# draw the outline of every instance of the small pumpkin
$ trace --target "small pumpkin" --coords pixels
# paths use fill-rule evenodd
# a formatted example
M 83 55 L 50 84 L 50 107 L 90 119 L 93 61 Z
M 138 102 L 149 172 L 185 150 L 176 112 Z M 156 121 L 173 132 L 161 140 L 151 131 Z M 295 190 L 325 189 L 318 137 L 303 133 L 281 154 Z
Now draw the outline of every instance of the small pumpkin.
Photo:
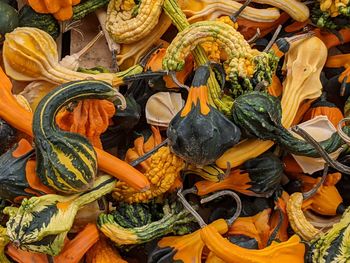
M 28 0 L 28 4 L 37 12 L 40 13 L 49 14 L 47 13 L 53 14 L 53 15 L 57 20 L 62 21 L 69 20 L 73 15 L 73 6 L 79 4 L 81 0 L 53 0 L 49 1 L 35 0 Z
M 208 66 L 200 66 L 196 71 L 185 106 L 171 121 L 167 130 L 167 134 L 169 141 L 169 145 L 174 153 L 175 153 L 186 161 L 198 165 L 205 165 L 210 164 L 217 160 L 225 151 L 234 145 L 239 141 L 241 133 L 238 127 L 224 116 L 220 111 L 210 105 L 208 101 L 208 91 L 207 82 L 210 75 L 210 70 Z
M 338 124 L 344 117 L 344 116 L 341 110 L 333 103 L 327 101 L 326 98 L 326 94 L 324 93 L 319 100 L 312 104 L 310 108 L 305 114 L 302 121 L 304 122 L 314 118 L 314 117 L 322 115 L 327 116 L 327 117 L 332 124 L 333 124 L 336 128 Z

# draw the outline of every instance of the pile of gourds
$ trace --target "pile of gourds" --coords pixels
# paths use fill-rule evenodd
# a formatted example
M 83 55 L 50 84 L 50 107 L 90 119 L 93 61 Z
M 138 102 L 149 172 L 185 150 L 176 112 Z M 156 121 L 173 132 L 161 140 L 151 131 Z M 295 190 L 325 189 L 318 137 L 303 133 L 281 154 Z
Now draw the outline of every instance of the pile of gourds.
M 167 262 L 199 263 L 322 262 L 349 262 L 350 205 L 350 126 L 350 96 L 349 87 L 350 31 L 347 27 L 350 14 L 350 0 L 325 0 L 307 1 L 291 0 L 201 1 L 183 0 L 78 0 L 24 1 L 0 0 L 0 262 L 38 263 Z M 86 15 L 98 17 L 99 23 L 86 25 L 102 31 L 80 52 L 61 58 L 55 39 L 61 42 L 60 34 L 86 24 Z M 95 68 L 83 68 L 80 59 L 103 35 L 115 64 L 107 68 L 95 63 Z

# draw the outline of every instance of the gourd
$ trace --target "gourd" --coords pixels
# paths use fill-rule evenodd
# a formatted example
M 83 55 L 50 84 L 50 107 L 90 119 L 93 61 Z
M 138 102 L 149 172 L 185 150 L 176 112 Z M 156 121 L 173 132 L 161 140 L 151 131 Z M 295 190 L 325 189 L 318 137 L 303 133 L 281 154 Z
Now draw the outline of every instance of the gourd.
M 184 166 L 183 160 L 171 152 L 169 147 L 162 147 L 150 157 L 149 165 L 144 173 L 145 177 L 149 180 L 151 184 L 149 189 L 141 193 L 135 189 L 131 187 L 127 186 L 125 182 L 117 182 L 115 189 L 113 191 L 113 195 L 114 199 L 118 201 L 122 201 L 130 203 L 139 202 L 144 202 L 161 195 L 168 191 L 175 182 L 176 178 L 180 177 L 180 172 Z
M 6 3 L 0 1 L 0 43 L 2 43 L 3 42 L 5 38 L 5 34 L 10 32 L 14 30 L 19 24 L 19 19 L 17 10 L 12 7 Z
M 97 178 L 92 188 L 88 191 L 84 193 L 68 196 L 64 196 L 52 194 L 48 194 L 40 197 L 33 197 L 29 199 L 24 199 L 20 207 L 6 207 L 3 212 L 9 215 L 9 219 L 7 223 L 7 233 L 11 241 L 15 245 L 21 249 L 28 251 L 43 253 L 54 256 L 58 255 L 62 249 L 64 244 L 64 240 L 73 223 L 75 215 L 81 207 L 96 200 L 102 196 L 112 191 L 115 185 L 115 179 L 109 176 L 105 175 Z
M 195 183 L 195 190 L 198 195 L 202 196 L 220 190 L 233 190 L 249 196 L 268 197 L 274 193 L 280 184 L 283 167 L 278 158 L 270 154 L 268 154 L 249 160 L 242 165 L 241 169 L 231 170 L 231 172 L 219 182 L 201 181 Z
M 242 7 L 241 3 L 234 1 L 221 0 L 214 2 L 206 0 L 202 0 L 196 1 L 187 0 L 182 8 L 184 13 L 188 17 L 188 21 L 192 23 L 195 21 L 214 20 L 219 17 L 225 15 L 231 15 L 235 13 Z M 256 8 L 248 6 L 240 13 L 240 17 L 251 21 L 262 22 L 272 22 L 276 20 L 280 17 L 280 11 L 276 8 Z
M 283 84 L 283 91 L 281 103 L 283 113 L 282 116 L 282 123 L 284 127 L 288 128 L 292 123 L 297 113 L 299 106 L 304 100 L 317 98 L 321 95 L 322 85 L 319 78 L 322 69 L 326 61 L 328 52 L 326 47 L 320 39 L 315 37 L 299 40 L 289 44 L 289 50 L 286 54 L 285 61 L 285 67 L 287 71 L 287 75 Z M 273 141 L 264 141 L 253 139 L 248 139 L 225 152 L 215 163 L 221 168 L 226 168 L 229 161 L 231 167 L 235 167 L 247 160 L 258 156 L 273 146 Z
M 311 263 L 325 262 L 326 263 L 347 262 L 349 258 L 349 254 L 347 253 L 349 249 L 349 243 L 347 242 L 350 223 L 349 208 L 344 212 L 344 213 L 341 219 L 338 223 L 334 224 L 332 228 L 326 233 L 320 236 L 316 239 L 312 241 L 306 257 L 306 262 Z
M 266 93 L 253 91 L 245 94 L 236 99 L 233 109 L 233 118 L 236 124 L 237 124 L 249 134 L 263 140 L 273 140 L 289 152 L 298 155 L 313 157 L 318 157 L 320 156 L 317 150 L 310 144 L 293 136 L 289 131 L 282 126 L 281 121 L 282 116 L 281 111 L 281 104 L 278 99 Z M 329 139 L 320 143 L 329 154 L 335 151 L 344 144 L 341 138 L 336 132 Z M 349 127 L 343 127 L 346 133 L 350 132 Z
M 170 233 L 176 233 L 182 235 L 190 232 L 190 228 L 188 224 L 194 221 L 194 219 L 187 210 L 183 208 L 178 202 L 168 203 L 166 202 L 163 208 L 163 214 L 159 220 L 137 227 L 125 228 L 116 222 L 114 213 L 108 214 L 101 214 L 98 219 L 98 226 L 101 232 L 113 241 L 118 246 L 122 246 L 136 244 L 141 244 Z
M 270 84 L 279 59 L 272 53 L 259 52 L 257 49 L 251 49 L 250 45 L 246 42 L 241 34 L 232 27 L 221 21 L 204 21 L 194 23 L 178 34 L 173 40 L 168 48 L 165 56 L 163 60 L 163 69 L 171 71 L 177 71 L 182 70 L 185 64 L 185 59 L 193 48 L 200 44 L 208 41 L 218 43 L 220 48 L 224 49 L 227 55 L 227 59 L 224 63 L 227 77 L 232 83 L 233 88 L 229 91 L 231 95 L 236 96 L 245 90 L 252 90 L 255 85 L 261 82 L 265 81 Z
M 101 237 L 99 241 L 87 252 L 86 257 L 86 263 L 126 263 L 128 262 L 122 259 L 122 258 L 116 249 L 115 249 L 107 242 L 106 238 Z
M 107 0 L 86 0 L 82 2 L 77 4 L 78 5 L 73 6 L 73 15 L 71 19 L 71 21 L 76 21 L 81 19 L 98 9 L 103 7 L 103 6 L 107 5 L 109 1 Z
M 49 2 L 48 1 L 32 0 L 28 0 L 28 3 L 36 12 L 41 13 L 47 14 L 48 13 L 53 14 L 53 15 L 57 20 L 62 21 L 68 20 L 72 17 L 73 13 L 73 11 L 72 6 L 80 3 L 80 0 L 69 0 L 71 1 L 63 0 L 65 1 L 59 0 L 53 0 Z
M 10 125 L 29 136 L 33 137 L 32 124 L 32 113 L 24 109 L 17 101 L 14 97 L 11 91 L 12 89 L 12 84 L 0 67 L 0 97 L 4 99 L 0 101 L 0 117 L 7 121 Z M 102 150 L 95 148 L 97 156 L 99 167 L 101 170 L 126 182 L 136 189 L 143 191 L 149 188 L 149 183 L 143 175 L 131 166 L 112 155 Z
M 90 188 L 97 172 L 97 157 L 93 147 L 89 141 L 84 137 L 78 134 L 59 130 L 55 122 L 55 118 L 58 112 L 62 107 L 70 102 L 86 98 L 107 99 L 117 95 L 116 91 L 109 84 L 99 81 L 86 80 L 67 83 L 60 86 L 50 92 L 41 100 L 34 113 L 33 120 L 33 129 L 34 141 L 36 145 L 36 152 L 37 164 L 36 171 L 44 185 L 51 187 L 61 192 L 68 193 L 77 193 Z
M 121 85 L 121 77 L 117 74 L 107 73 L 95 74 L 87 74 L 73 71 L 65 68 L 58 63 L 58 57 L 56 44 L 50 35 L 40 29 L 28 27 L 21 27 L 8 34 L 7 33 L 3 48 L 3 57 L 6 73 L 12 78 L 19 81 L 27 81 L 44 80 L 56 84 L 62 84 L 71 81 L 91 78 L 105 81 L 115 86 Z
M 309 8 L 303 3 L 296 0 L 290 0 L 286 1 L 278 0 L 253 0 L 253 2 L 261 4 L 266 4 L 271 5 L 280 9 L 286 12 L 296 21 L 302 22 L 307 20 L 309 17 Z
M 137 41 L 148 35 L 157 24 L 162 8 L 163 0 L 148 0 L 142 1 L 139 5 L 132 3 L 133 1 L 128 2 L 128 0 L 121 1 L 111 0 L 108 6 L 107 13 L 106 28 L 116 43 L 132 43 Z
M 46 193 L 52 193 L 52 191 L 46 187 L 42 185 L 33 170 L 35 166 L 35 161 L 31 160 L 34 156 L 34 151 L 29 142 L 23 139 L 21 141 L 4 154 L 0 156 L 0 166 L 1 170 L 0 183 L 0 198 L 13 201 L 19 201 L 25 197 L 39 196 Z
M 343 114 L 339 108 L 334 104 L 330 102 L 328 102 L 324 96 L 321 96 L 320 100 L 319 100 L 312 104 L 310 108 L 305 114 L 303 117 L 303 122 L 311 119 L 317 116 L 318 116 L 322 115 L 327 116 L 328 120 L 336 127 L 340 121 L 344 118 Z
M 230 121 L 220 112 L 208 103 L 208 90 L 207 83 L 210 73 L 208 66 L 200 66 L 196 71 L 185 106 L 171 121 L 167 130 L 167 134 L 171 150 L 186 161 L 198 165 L 205 165 L 213 163 L 224 151 L 238 142 L 240 138 L 240 131 L 237 126 Z
M 203 179 L 210 182 L 219 182 L 226 178 L 226 173 L 215 165 L 207 165 L 202 167 L 198 167 L 194 165 L 188 164 L 183 171 L 183 173 L 186 177 L 186 175 L 194 174 L 199 176 Z
M 139 203 L 131 204 L 123 203 L 119 203 L 115 211 L 112 212 L 114 219 L 114 221 L 122 227 L 125 228 L 141 227 L 148 224 L 152 223 L 152 210 L 157 210 L 156 205 L 153 205 L 152 201 L 148 203 Z
M 60 29 L 59 24 L 55 18 L 50 14 L 40 14 L 36 12 L 28 5 L 24 5 L 19 12 L 19 26 L 22 27 L 35 27 L 44 31 L 48 33 L 51 37 L 55 39 L 59 36 L 60 32 Z
M 111 102 L 106 100 L 86 99 L 87 100 L 80 101 L 76 107 L 71 111 L 67 109 L 61 111 L 57 114 L 56 119 L 57 124 L 61 129 L 66 131 L 78 133 L 86 137 L 92 144 L 94 146 L 102 150 L 102 144 L 100 138 L 101 134 L 105 132 L 109 125 L 111 119 L 115 113 L 115 105 Z

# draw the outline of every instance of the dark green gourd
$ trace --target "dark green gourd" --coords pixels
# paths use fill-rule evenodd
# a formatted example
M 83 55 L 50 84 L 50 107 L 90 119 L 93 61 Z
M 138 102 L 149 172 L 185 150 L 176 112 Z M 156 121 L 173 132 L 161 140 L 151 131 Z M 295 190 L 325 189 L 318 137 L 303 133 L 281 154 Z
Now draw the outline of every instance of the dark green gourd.
M 65 193 L 77 193 L 90 188 L 97 172 L 97 159 L 96 154 L 92 145 L 85 137 L 76 133 L 66 132 L 59 129 L 55 122 L 55 116 L 62 107 L 70 102 L 88 98 L 101 99 L 106 99 L 116 96 L 116 91 L 109 84 L 101 81 L 89 80 L 81 80 L 67 83 L 59 86 L 47 94 L 40 102 L 35 111 L 33 121 L 33 131 L 36 150 L 37 164 L 36 171 L 43 184 Z
M 222 114 L 222 113 L 208 103 L 208 90 L 207 83 L 210 73 L 208 66 L 200 66 L 196 71 L 188 96 L 186 103 L 183 109 L 173 118 L 168 127 L 167 134 L 169 140 L 169 144 L 173 152 L 188 162 L 198 165 L 205 165 L 213 163 L 217 159 L 228 149 L 235 145 L 239 141 L 241 133 L 239 128 Z
M 311 157 L 320 157 L 315 148 L 310 144 L 293 136 L 288 130 L 283 127 L 281 123 L 282 113 L 280 101 L 276 98 L 266 93 L 262 92 L 253 91 L 237 98 L 233 107 L 233 116 L 234 122 L 248 134 L 263 140 L 272 140 L 279 144 L 283 148 L 292 154 Z M 338 134 L 335 133 L 327 140 L 320 142 L 320 144 L 329 154 L 335 151 L 344 144 L 344 143 Z M 343 129 L 346 134 L 350 134 L 350 127 L 344 127 Z

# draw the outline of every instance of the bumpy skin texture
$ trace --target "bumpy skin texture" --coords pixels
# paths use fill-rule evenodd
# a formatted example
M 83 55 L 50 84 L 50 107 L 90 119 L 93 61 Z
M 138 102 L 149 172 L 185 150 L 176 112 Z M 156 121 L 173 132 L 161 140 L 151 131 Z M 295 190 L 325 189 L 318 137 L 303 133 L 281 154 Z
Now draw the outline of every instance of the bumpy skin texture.
M 349 262 L 349 236 L 350 224 L 349 207 L 344 213 L 341 220 L 337 223 L 325 234 L 314 240 L 309 248 L 306 262 L 311 263 L 330 263 Z
M 302 239 L 306 241 L 310 241 L 322 233 L 321 231 L 315 228 L 312 224 L 308 222 L 303 213 L 302 208 L 302 206 L 303 198 L 302 193 L 296 193 L 292 194 L 289 199 L 287 205 L 287 212 L 290 224 L 294 232 L 299 235 Z
M 176 178 L 180 175 L 180 172 L 184 166 L 183 160 L 171 152 L 169 147 L 162 147 L 152 156 L 150 161 L 150 165 L 145 174 L 146 178 L 148 178 L 151 184 L 150 189 L 144 192 L 137 191 L 131 187 L 127 186 L 127 184 L 121 181 L 118 181 L 115 188 L 113 192 L 113 196 L 116 200 L 120 201 L 124 201 L 130 203 L 139 202 L 143 202 L 147 201 L 164 193 L 169 190 L 174 183 Z
M 273 74 L 278 60 L 274 55 L 262 52 L 251 48 L 248 43 L 241 34 L 232 27 L 221 21 L 205 21 L 192 24 L 177 35 L 168 48 L 166 55 L 163 60 L 163 67 L 165 70 L 176 71 L 182 70 L 185 63 L 185 59 L 189 54 L 193 48 L 202 43 L 207 42 L 215 42 L 219 44 L 220 48 L 224 49 L 228 57 L 225 63 L 227 76 L 234 85 L 242 86 L 249 89 L 253 89 L 253 85 L 263 81 L 271 83 Z
M 320 9 L 321 11 L 329 13 L 331 17 L 337 17 L 335 16 L 341 15 L 350 16 L 350 1 L 348 0 L 319 0 L 320 4 Z
M 142 0 L 139 6 L 127 0 L 111 0 L 108 6 L 106 25 L 107 30 L 116 43 L 124 43 L 126 44 L 136 42 L 144 37 L 157 25 L 162 9 L 163 0 Z

